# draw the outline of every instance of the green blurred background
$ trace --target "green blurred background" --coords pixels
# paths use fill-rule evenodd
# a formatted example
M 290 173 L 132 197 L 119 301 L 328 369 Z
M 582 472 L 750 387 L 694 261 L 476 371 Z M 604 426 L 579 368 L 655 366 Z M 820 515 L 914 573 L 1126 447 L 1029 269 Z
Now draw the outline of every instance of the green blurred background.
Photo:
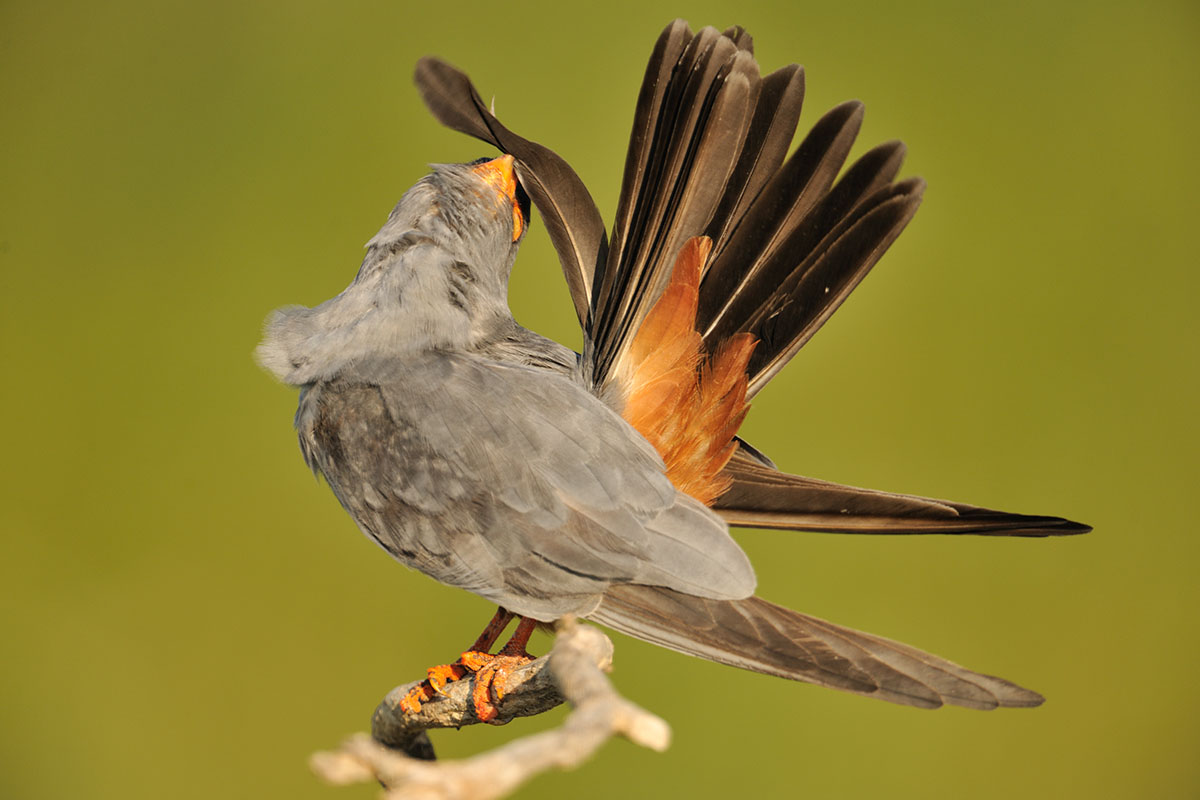
M 488 150 L 430 120 L 409 81 L 417 57 L 434 52 L 465 68 L 511 127 L 554 148 L 578 169 L 607 216 L 615 206 L 634 98 L 651 44 L 670 18 L 749 28 L 765 69 L 800 60 L 809 72 L 805 127 L 834 103 L 857 96 L 869 111 L 857 151 L 897 136 L 911 148 L 907 171 L 930 182 L 922 211 L 874 273 L 755 406 L 744 432 L 786 468 L 826 479 L 1089 521 L 1097 532 L 1069 540 L 893 539 L 741 531 L 767 597 L 855 627 L 900 639 L 1043 691 L 1050 700 L 1037 711 L 929 713 L 722 668 L 618 637 L 617 686 L 673 723 L 676 739 L 664 756 L 615 741 L 580 771 L 538 778 L 524 797 L 692 796 L 1185 797 L 1200 791 L 1196 560 L 1198 277 L 1194 246 L 1200 11 L 1194 2 L 977 4 L 639 2 L 570 8 L 554 3 L 6 3 L 0 4 L 0 340 L 4 367 L 0 577 L 4 651 L 0 666 L 0 798 L 374 797 L 375 787 L 326 788 L 307 771 L 306 757 L 365 727 L 380 696 L 468 644 L 492 610 L 482 601 L 403 570 L 370 544 L 302 465 L 290 424 L 296 395 L 261 372 L 250 357 L 266 313 L 284 303 L 314 304 L 340 291 L 355 273 L 365 242 L 428 162 L 468 160 Z M 537 220 L 515 273 L 511 304 L 523 324 L 572 344 L 579 339 L 554 255 Z M 547 719 L 436 736 L 443 756 L 467 754 L 559 720 Z

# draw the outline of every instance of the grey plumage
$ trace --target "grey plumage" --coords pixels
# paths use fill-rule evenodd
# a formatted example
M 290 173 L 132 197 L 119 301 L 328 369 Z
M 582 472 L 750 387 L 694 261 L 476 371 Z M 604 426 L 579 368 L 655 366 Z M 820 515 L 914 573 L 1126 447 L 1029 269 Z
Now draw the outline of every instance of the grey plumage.
M 662 587 L 622 586 L 609 591 L 591 618 L 634 636 L 679 651 L 729 665 L 912 706 L 931 709 L 947 704 L 982 710 L 1004 707 L 1033 707 L 1044 701 L 1040 695 L 1003 679 L 978 673 L 899 642 L 839 626 L 768 602 L 758 597 L 729 601 L 695 599 Z
M 949 703 L 974 708 L 1037 706 L 1041 695 L 896 642 L 828 623 L 754 597 L 755 575 L 725 524 L 860 533 L 938 533 L 1040 536 L 1085 532 L 1088 527 L 1059 518 L 1011 514 L 950 502 L 848 487 L 784 473 L 744 442 L 722 472 L 732 485 L 711 510 L 674 488 L 655 449 L 619 415 L 624 401 L 616 366 L 668 277 L 675 250 L 691 235 L 709 234 L 715 246 L 699 292 L 698 328 L 710 352 L 737 334 L 750 333 L 760 342 L 749 367 L 750 393 L 756 392 L 805 344 L 872 267 L 916 211 L 924 185 L 918 178 L 896 182 L 904 147 L 895 141 L 869 151 L 836 180 L 861 120 L 861 105 L 846 103 L 826 115 L 785 163 L 804 93 L 803 72 L 794 64 L 760 79 L 748 36 L 740 28 L 696 33 L 677 20 L 659 37 L 639 98 L 611 251 L 596 205 L 574 171 L 551 150 L 508 131 L 490 112 L 464 74 L 433 58 L 421 59 L 416 78 L 424 100 L 440 120 L 517 156 L 520 178 L 545 216 L 585 334 L 584 357 L 517 325 L 506 304 L 507 280 L 520 241 L 513 239 L 512 204 L 465 165 L 441 165 L 406 194 L 373 239 L 356 279 L 342 294 L 314 308 L 286 307 L 270 318 L 258 360 L 282 380 L 302 388 L 297 423 L 305 458 L 327 481 L 361 529 L 395 558 L 445 583 L 470 590 L 517 614 L 545 621 L 574 612 L 671 649 L 743 668 L 925 708 Z
M 381 353 L 416 352 L 427 349 L 470 349 L 511 334 L 516 325 L 507 306 L 507 282 L 519 244 L 511 239 L 511 208 L 466 165 L 439 165 L 405 194 L 379 232 L 368 243 L 368 252 L 352 284 L 338 296 L 314 308 L 290 307 L 276 311 L 268 321 L 263 342 L 256 351 L 259 362 L 282 380 L 298 387 L 335 376 L 342 368 Z
M 567 613 L 590 614 L 608 587 L 626 582 L 656 585 L 715 600 L 751 596 L 755 583 L 751 566 L 717 514 L 673 487 L 656 450 L 615 412 L 587 390 L 577 369 L 563 370 L 563 349 L 516 325 L 506 305 L 507 279 L 515 251 L 510 213 L 499 194 L 463 166 L 441 166 L 407 193 L 374 239 L 355 281 L 339 296 L 313 309 L 285 309 L 270 322 L 259 359 L 283 380 L 304 387 L 296 422 L 307 462 L 322 473 L 358 526 L 394 557 L 444 583 L 472 591 L 520 615 L 550 621 Z

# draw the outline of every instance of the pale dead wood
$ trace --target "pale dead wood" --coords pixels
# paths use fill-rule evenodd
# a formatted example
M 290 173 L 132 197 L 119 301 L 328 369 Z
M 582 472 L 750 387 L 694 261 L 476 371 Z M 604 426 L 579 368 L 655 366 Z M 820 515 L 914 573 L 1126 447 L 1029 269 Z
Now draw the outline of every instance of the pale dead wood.
M 603 673 L 611 667 L 613 645 L 601 631 L 569 619 L 559 622 L 552 652 L 511 673 L 506 694 L 498 706 L 503 721 L 545 712 L 565 701 L 574 709 L 559 728 L 518 739 L 465 760 L 436 762 L 426 732 L 431 729 L 477 724 L 470 697 L 471 680 L 464 680 L 447 687 L 446 696 L 425 704 L 419 714 L 405 715 L 397 705 L 412 684 L 395 688 L 376 709 L 372 724 L 373 737 L 362 734 L 352 737 L 338 751 L 319 753 L 312 758 L 313 769 L 323 778 L 338 785 L 377 779 L 383 786 L 386 799 L 487 800 L 504 797 L 533 776 L 551 768 L 568 769 L 586 761 L 609 737 L 619 734 L 640 745 L 660 751 L 669 746 L 670 732 L 667 723 L 620 696 Z

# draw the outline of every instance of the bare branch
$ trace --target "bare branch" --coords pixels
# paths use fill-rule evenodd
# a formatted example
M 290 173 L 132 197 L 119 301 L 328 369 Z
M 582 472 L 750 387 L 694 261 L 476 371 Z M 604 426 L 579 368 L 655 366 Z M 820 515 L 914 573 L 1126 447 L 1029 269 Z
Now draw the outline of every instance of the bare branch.
M 471 698 L 473 680 L 461 680 L 445 687 L 445 696 L 422 704 L 420 713 L 410 715 L 400 710 L 400 701 L 417 683 L 397 687 L 388 694 L 375 710 L 372 721 L 372 737 L 379 743 L 415 758 L 433 761 L 434 753 L 425 731 L 441 728 L 455 728 L 479 723 Z M 504 724 L 517 717 L 535 715 L 551 710 L 563 702 L 563 698 L 549 668 L 550 654 L 512 671 L 508 677 L 505 696 L 498 706 L 500 715 L 493 724 Z
M 361 734 L 349 739 L 338 752 L 316 754 L 311 761 L 315 771 L 329 782 L 343 784 L 376 779 L 384 785 L 387 800 L 411 799 L 484 800 L 504 797 L 529 778 L 551 768 L 569 769 L 585 761 L 611 736 L 618 733 L 643 746 L 660 751 L 669 746 L 670 732 L 666 722 L 619 696 L 603 673 L 611 667 L 613 643 L 597 629 L 568 620 L 560 621 L 551 653 L 511 673 L 506 694 L 498 706 L 501 721 L 541 713 L 566 700 L 574 709 L 559 728 L 519 739 L 466 760 L 430 763 L 434 754 L 426 733 L 428 729 L 478 724 L 470 698 L 470 680 L 460 681 L 448 687 L 446 696 L 424 704 L 419 715 L 405 715 L 397 705 L 411 685 L 399 687 L 390 692 L 375 712 L 372 725 L 374 738 Z

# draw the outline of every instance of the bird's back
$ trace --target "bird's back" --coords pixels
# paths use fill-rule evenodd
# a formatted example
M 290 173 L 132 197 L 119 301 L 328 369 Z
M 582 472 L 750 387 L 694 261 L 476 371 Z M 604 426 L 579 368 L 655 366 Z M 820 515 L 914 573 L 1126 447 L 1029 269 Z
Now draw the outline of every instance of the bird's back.
M 550 620 L 567 613 L 590 613 L 610 584 L 633 583 L 668 586 L 695 595 L 717 598 L 748 597 L 755 581 L 749 563 L 717 515 L 673 486 L 655 449 L 568 373 L 493 360 L 478 353 L 426 352 L 361 361 L 304 392 L 296 422 L 308 463 L 321 472 L 362 530 L 397 559 L 449 585 L 468 589 L 520 614 Z

